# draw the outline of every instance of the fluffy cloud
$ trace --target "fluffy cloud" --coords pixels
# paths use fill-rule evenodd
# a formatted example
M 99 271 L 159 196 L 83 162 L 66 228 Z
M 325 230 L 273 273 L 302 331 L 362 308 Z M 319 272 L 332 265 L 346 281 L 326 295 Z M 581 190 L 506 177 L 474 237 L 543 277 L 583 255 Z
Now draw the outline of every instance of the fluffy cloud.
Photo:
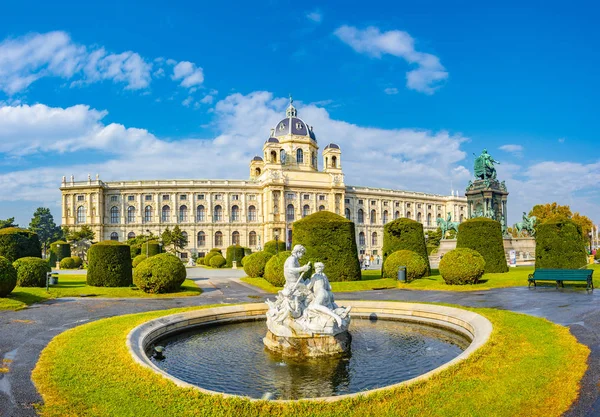
M 384 93 L 388 95 L 395 95 L 399 93 L 399 90 L 396 88 L 394 87 L 384 88 Z
M 417 68 L 406 73 L 407 87 L 427 94 L 433 94 L 448 77 L 448 73 L 441 64 L 438 57 L 431 54 L 415 51 L 414 40 L 407 32 L 396 30 L 381 32 L 377 27 L 369 27 L 363 30 L 350 26 L 345 25 L 338 28 L 334 33 L 340 40 L 353 48 L 356 52 L 379 58 L 386 54 L 402 58 L 410 64 L 416 64 Z
M 198 67 L 194 63 L 187 61 L 183 61 L 178 63 L 174 66 L 173 71 L 172 79 L 177 81 L 181 80 L 180 86 L 188 88 L 197 86 L 202 84 L 204 80 L 203 69 Z
M 323 17 L 322 13 L 318 10 L 316 10 L 306 14 L 307 19 L 315 23 L 321 23 L 323 18 Z
M 507 144 L 499 147 L 499 149 L 517 156 L 521 157 L 524 149 L 522 145 L 514 144 Z

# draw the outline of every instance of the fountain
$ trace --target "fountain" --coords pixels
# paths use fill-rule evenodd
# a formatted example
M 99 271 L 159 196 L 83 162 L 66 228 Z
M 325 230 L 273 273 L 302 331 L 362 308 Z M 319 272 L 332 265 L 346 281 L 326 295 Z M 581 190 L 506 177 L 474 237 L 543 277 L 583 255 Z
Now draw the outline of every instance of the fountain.
M 284 276 L 286 281 L 283 290 L 279 292 L 274 302 L 269 300 L 265 301 L 270 308 L 266 314 L 268 331 L 263 341 L 267 348 L 286 357 L 314 357 L 339 354 L 349 350 L 351 342 L 351 337 L 348 331 L 350 323 L 350 307 L 346 308 L 337 306 L 327 277 L 324 272 L 324 264 L 319 262 L 314 264 L 315 272 L 309 279 L 303 279 L 304 274 L 310 269 L 310 262 L 301 267 L 299 261 L 305 253 L 305 248 L 299 244 L 293 248 L 291 256 L 284 262 Z

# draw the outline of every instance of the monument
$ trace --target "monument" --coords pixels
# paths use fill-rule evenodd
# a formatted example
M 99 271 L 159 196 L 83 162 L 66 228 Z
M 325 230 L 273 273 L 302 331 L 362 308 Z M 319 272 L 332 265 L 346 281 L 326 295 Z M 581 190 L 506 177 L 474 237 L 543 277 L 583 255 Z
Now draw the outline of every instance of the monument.
M 291 256 L 284 263 L 285 286 L 278 294 L 275 301 L 266 300 L 269 309 L 267 315 L 267 325 L 268 331 L 263 341 L 266 347 L 273 351 L 289 357 L 315 357 L 342 353 L 349 350 L 351 339 L 348 329 L 350 322 L 350 308 L 339 307 L 335 302 L 329 281 L 324 271 L 325 265 L 319 262 L 314 264 L 315 273 L 309 278 L 305 279 L 304 275 L 310 268 L 310 263 L 300 267 L 299 261 L 305 253 L 305 248 L 299 244 L 293 248 Z

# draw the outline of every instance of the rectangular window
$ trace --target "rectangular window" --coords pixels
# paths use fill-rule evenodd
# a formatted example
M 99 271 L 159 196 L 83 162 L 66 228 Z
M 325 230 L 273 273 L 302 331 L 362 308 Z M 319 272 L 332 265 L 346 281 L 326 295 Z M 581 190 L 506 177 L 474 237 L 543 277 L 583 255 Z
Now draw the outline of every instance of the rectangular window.
M 399 201 L 398 203 L 397 201 L 395 204 L 395 207 L 399 207 L 400 205 Z
M 218 200 L 216 201 L 222 200 L 222 195 L 220 194 L 215 194 L 214 196 L 214 200 Z
M 135 201 L 135 196 L 133 195 L 128 195 L 128 201 Z
M 286 195 L 286 199 L 291 200 L 293 200 L 295 198 L 295 194 L 293 193 L 287 193 Z
M 409 208 L 411 207 L 411 203 L 407 203 L 406 205 L 408 209 Z
M 325 195 L 319 195 L 319 201 L 325 201 L 326 197 Z
M 303 197 L 304 200 L 310 200 L 310 194 L 304 194 Z
M 387 207 L 388 206 L 388 202 L 386 201 L 384 201 L 383 205 Z
M 441 211 L 441 207 L 439 204 L 437 207 L 438 212 L 440 209 Z
M 256 195 L 252 194 L 248 195 L 248 200 L 254 201 L 255 199 L 256 201 Z
M 231 200 L 234 201 L 238 201 L 239 199 L 239 195 L 235 194 L 231 195 Z
M 186 201 L 187 199 L 187 195 L 180 195 L 180 201 Z
M 152 195 L 145 195 L 145 201 L 152 201 Z
M 431 210 L 432 206 L 430 205 L 428 205 L 428 210 Z
M 84 201 L 84 197 L 86 196 L 83 195 L 78 195 L 77 197 L 77 201 Z
M 363 200 L 361 199 L 359 199 L 358 202 L 359 205 L 362 205 L 363 204 Z
M 198 194 L 197 197 L 198 200 L 203 200 L 205 199 L 205 195 L 203 194 Z
M 169 195 L 165 194 L 166 195 L 162 195 L 162 201 L 169 201 Z
M 346 198 L 345 200 L 345 204 L 350 204 L 350 199 Z
M 117 202 L 118 200 L 118 196 L 114 195 L 110 197 L 110 201 L 113 202 Z
M 422 204 L 419 203 L 417 206 L 417 208 L 421 208 Z
M 372 206 L 376 205 L 376 200 L 371 200 L 371 204 Z

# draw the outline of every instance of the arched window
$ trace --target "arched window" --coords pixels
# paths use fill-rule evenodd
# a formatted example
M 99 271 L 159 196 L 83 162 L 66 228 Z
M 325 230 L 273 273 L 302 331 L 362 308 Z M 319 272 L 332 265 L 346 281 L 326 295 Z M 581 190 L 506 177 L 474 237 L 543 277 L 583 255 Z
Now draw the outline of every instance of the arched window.
M 271 151 L 271 162 L 273 163 L 277 162 L 277 153 L 275 151 Z
M 415 219 L 419 222 L 423 221 L 422 220 L 422 213 L 418 212 L 417 215 L 417 219 Z
M 184 231 L 182 233 L 183 240 L 187 246 L 188 240 L 188 233 Z
M 346 208 L 345 211 L 345 217 L 349 220 L 351 220 L 351 213 L 349 208 Z
M 261 174 L 261 170 L 260 168 L 256 168 L 255 171 L 255 176 L 260 176 Z
M 161 220 L 163 222 L 169 222 L 171 214 L 170 213 L 170 206 L 166 205 L 162 207 L 162 211 Z
M 204 247 L 206 243 L 206 236 L 204 232 L 203 231 L 199 231 L 197 235 L 197 246 L 200 247 Z
M 324 205 L 320 205 L 318 210 L 321 211 L 325 210 L 325 206 Z
M 240 235 L 238 231 L 234 231 L 232 234 L 232 245 L 240 245 Z
M 196 218 L 197 222 L 204 222 L 205 220 L 205 209 L 203 205 L 198 205 L 200 206 L 197 206 Z
M 371 245 L 373 246 L 377 246 L 378 242 L 377 244 L 377 233 L 375 232 L 373 232 L 371 238 Z
M 285 150 L 281 149 L 280 152 L 280 163 L 283 164 L 286 162 L 286 154 Z
M 408 211 L 406 213 L 406 218 L 411 218 L 411 213 L 412 212 Z
M 359 245 L 364 246 L 365 244 L 365 234 L 364 232 L 360 232 L 359 235 Z
M 309 215 L 310 213 L 310 206 L 308 205 L 304 205 L 303 208 L 302 217 L 305 217 Z
M 295 215 L 294 210 L 294 206 L 291 204 L 290 203 L 287 207 L 286 214 L 286 220 L 289 222 L 293 222 L 294 220 Z
M 317 163 L 317 158 L 315 152 L 311 152 L 311 162 L 314 168 L 315 167 L 316 169 Z
M 135 221 L 135 207 L 133 206 L 129 206 L 127 209 L 127 223 L 134 223 Z
M 84 206 L 80 206 L 77 208 L 76 215 L 76 223 L 78 224 L 82 224 L 86 222 L 86 213 L 85 208 Z
M 188 209 L 186 205 L 182 205 L 179 209 L 179 222 L 187 222 L 188 218 Z
M 110 236 L 110 240 L 117 241 L 119 240 L 118 233 L 116 232 L 112 232 Z
M 337 158 L 336 156 L 332 156 L 331 163 L 331 167 L 333 168 L 337 168 Z
M 215 233 L 214 240 L 214 246 L 217 247 L 222 247 L 223 245 L 223 236 L 222 232 L 219 231 Z
M 298 164 L 302 164 L 303 162 L 303 150 L 301 149 L 297 149 L 296 154 L 296 159 Z
M 460 216 L 460 220 L 458 221 L 463 222 L 464 216 L 462 213 Z
M 218 221 L 222 221 L 222 208 L 220 205 L 216 205 L 214 208 L 213 219 L 213 221 L 217 222 Z
M 359 209 L 358 212 L 357 219 L 357 223 L 359 224 L 363 224 L 364 222 L 364 213 L 363 209 Z
M 114 224 L 118 224 L 120 219 L 118 207 L 114 206 L 110 208 L 110 215 L 111 223 Z
M 389 219 L 388 218 L 388 212 L 386 209 L 383 213 L 382 221 L 384 225 L 385 224 L 387 223 Z
M 136 236 L 134 232 L 129 232 L 127 236 L 128 239 L 134 239 Z
M 427 216 L 427 226 L 431 226 L 431 213 L 428 213 Z
M 239 208 L 237 205 L 233 205 L 231 209 L 231 221 L 239 221 Z
M 400 213 L 399 211 L 395 211 L 394 216 L 394 220 L 398 219 L 400 217 Z
M 249 222 L 253 222 L 257 220 L 257 218 L 256 207 L 252 205 L 248 207 L 248 220 Z
M 249 234 L 249 246 L 253 246 L 251 247 L 257 246 L 257 236 L 256 232 L 252 231 Z
M 376 210 L 371 210 L 370 215 L 370 222 L 371 224 L 375 224 L 376 222 Z
M 151 212 L 153 211 L 151 206 L 146 206 L 144 212 L 144 221 L 145 223 L 149 223 L 152 222 L 153 213 Z

